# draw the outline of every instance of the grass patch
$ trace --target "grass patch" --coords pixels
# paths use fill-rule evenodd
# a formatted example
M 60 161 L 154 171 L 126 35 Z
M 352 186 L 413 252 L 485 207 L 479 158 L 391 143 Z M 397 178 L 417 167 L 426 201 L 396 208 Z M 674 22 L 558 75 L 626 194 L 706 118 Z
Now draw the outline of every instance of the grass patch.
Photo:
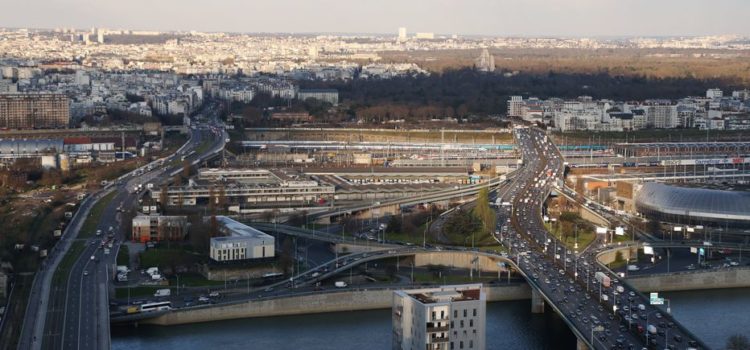
M 78 238 L 88 238 L 94 236 L 97 227 L 100 222 L 101 216 L 104 211 L 113 199 L 117 193 L 115 190 L 99 200 L 90 211 L 88 216 L 81 229 L 79 233 Z
M 76 241 L 72 243 L 70 248 L 59 264 L 53 276 L 52 284 L 59 287 L 64 288 L 63 284 L 67 281 L 68 277 L 69 271 L 72 266 L 81 254 L 85 247 L 85 243 L 81 241 Z
M 129 266 L 129 248 L 128 246 L 123 244 L 124 245 L 120 245 L 117 258 L 116 261 L 117 261 L 117 265 L 120 265 Z
M 177 248 L 153 248 L 145 251 L 140 254 L 140 264 L 143 268 L 158 267 L 161 272 L 169 268 L 181 265 L 188 266 L 196 263 L 200 263 L 204 261 L 206 257 L 197 253 L 190 252 L 186 250 Z
M 544 223 L 545 227 L 550 234 L 555 237 L 559 240 L 569 249 L 574 250 L 575 248 L 576 238 L 575 234 L 568 234 L 564 240 L 560 232 L 556 233 L 554 229 L 550 223 Z M 578 241 L 578 250 L 579 252 L 583 251 L 586 247 L 592 243 L 596 237 L 595 232 L 586 230 L 579 229 L 577 243 Z
M 184 274 L 179 274 L 179 282 L 180 286 L 186 287 L 190 287 L 211 286 L 224 285 L 224 281 L 214 281 L 206 279 L 205 277 L 199 274 L 193 273 L 188 273 Z M 168 279 L 171 286 L 177 286 L 177 280 L 176 276 L 173 276 Z

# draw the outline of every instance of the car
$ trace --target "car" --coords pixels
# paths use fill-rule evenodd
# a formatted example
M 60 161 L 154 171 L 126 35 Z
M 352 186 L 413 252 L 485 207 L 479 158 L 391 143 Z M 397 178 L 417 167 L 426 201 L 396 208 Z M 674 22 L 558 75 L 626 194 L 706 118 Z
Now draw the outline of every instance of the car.
M 212 291 L 214 292 L 210 292 L 209 295 L 210 298 L 218 298 L 220 297 L 220 293 L 216 291 Z
M 89 274 L 87 270 L 84 270 L 83 273 L 84 276 L 88 276 L 88 274 Z

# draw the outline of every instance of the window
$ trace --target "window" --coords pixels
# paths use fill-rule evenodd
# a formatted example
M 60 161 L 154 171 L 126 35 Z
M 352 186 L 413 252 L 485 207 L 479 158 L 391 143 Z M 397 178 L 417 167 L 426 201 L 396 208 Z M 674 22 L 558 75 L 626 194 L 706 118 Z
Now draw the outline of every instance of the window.
M 469 348 L 473 348 L 473 340 L 470 340 L 469 343 Z
M 473 316 L 475 316 L 476 318 L 477 314 L 477 310 L 475 307 L 473 310 Z
M 436 319 L 436 313 L 437 312 L 433 311 L 431 313 L 431 319 L 434 320 Z
M 441 319 L 445 319 L 445 311 L 443 310 L 442 309 L 440 313 Z
M 450 324 L 450 328 L 454 328 L 454 321 L 451 321 Z
M 460 327 L 463 328 L 464 328 L 464 320 L 460 320 Z
M 457 318 L 458 317 L 458 313 L 457 310 L 454 310 L 454 318 Z
M 464 344 L 463 341 L 460 341 L 460 349 L 463 349 L 464 348 Z
M 454 342 L 450 342 L 450 349 L 453 350 L 454 348 L 454 344 L 455 346 Z
M 463 311 L 463 317 L 467 317 L 467 311 L 465 308 Z
M 473 319 L 468 320 L 470 321 L 469 324 L 470 327 L 473 327 Z

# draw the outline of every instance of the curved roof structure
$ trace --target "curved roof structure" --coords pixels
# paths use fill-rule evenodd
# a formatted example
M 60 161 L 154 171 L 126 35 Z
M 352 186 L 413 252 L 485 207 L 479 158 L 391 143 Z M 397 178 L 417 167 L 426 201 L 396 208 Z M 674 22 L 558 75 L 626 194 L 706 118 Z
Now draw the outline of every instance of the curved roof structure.
M 635 198 L 636 207 L 642 212 L 656 212 L 670 216 L 677 216 L 698 221 L 730 222 L 750 224 L 750 192 L 714 190 L 710 189 L 678 187 L 657 183 L 645 183 Z
M 5 154 L 14 154 L 18 155 L 31 154 L 35 154 L 54 151 L 61 152 L 63 149 L 63 141 L 60 139 L 0 139 L 0 155 Z

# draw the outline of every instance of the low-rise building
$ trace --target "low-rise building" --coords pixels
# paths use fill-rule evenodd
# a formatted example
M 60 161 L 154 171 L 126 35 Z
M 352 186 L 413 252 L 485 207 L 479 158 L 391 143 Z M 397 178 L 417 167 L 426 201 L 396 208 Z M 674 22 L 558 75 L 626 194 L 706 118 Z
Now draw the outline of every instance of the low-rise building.
M 393 349 L 404 350 L 424 350 L 475 349 L 484 350 L 486 341 L 485 327 L 486 321 L 486 296 L 480 283 L 470 285 L 444 286 L 437 288 L 398 291 L 394 292 L 392 314 L 393 338 Z
M 176 241 L 184 239 L 188 229 L 187 216 L 181 216 L 147 215 L 139 214 L 132 219 L 132 241 L 138 242 L 159 241 L 169 240 Z
M 218 262 L 237 261 L 241 260 L 270 258 L 275 256 L 275 238 L 263 232 L 224 216 L 217 216 L 216 219 L 218 223 L 220 232 L 226 236 L 220 237 L 214 237 L 210 239 L 210 258 Z
M 338 105 L 339 99 L 339 95 L 337 89 L 308 89 L 306 90 L 300 89 L 297 94 L 297 98 L 303 101 L 309 99 L 316 99 L 324 102 L 328 102 L 335 106 Z

